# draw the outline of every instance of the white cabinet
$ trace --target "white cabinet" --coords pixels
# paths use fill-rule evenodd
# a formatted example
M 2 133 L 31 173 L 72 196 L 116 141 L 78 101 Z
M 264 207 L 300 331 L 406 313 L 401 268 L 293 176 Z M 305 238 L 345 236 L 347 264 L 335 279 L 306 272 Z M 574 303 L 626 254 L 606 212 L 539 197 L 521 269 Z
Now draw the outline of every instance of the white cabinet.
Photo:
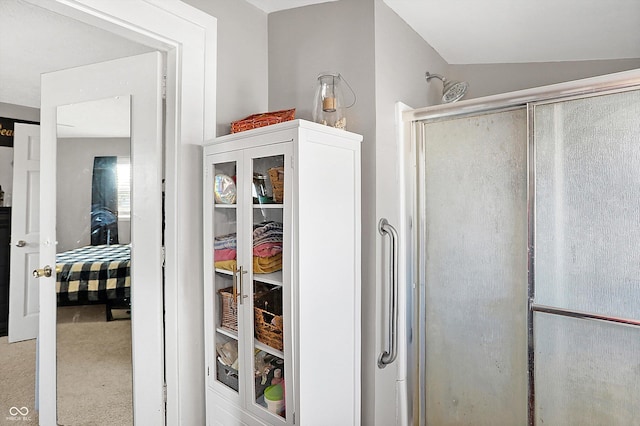
M 204 281 L 207 421 L 208 425 L 360 425 L 360 346 L 361 342 L 360 285 L 360 135 L 301 120 L 296 120 L 221 137 L 205 145 L 204 152 Z

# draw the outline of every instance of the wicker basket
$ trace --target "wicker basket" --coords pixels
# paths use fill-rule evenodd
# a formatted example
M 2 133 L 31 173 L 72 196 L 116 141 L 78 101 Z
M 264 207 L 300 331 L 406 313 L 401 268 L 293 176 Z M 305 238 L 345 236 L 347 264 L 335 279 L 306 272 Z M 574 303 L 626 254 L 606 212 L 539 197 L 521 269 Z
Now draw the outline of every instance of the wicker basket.
M 237 332 L 238 326 L 237 303 L 233 295 L 233 287 L 218 290 L 220 297 L 220 309 L 221 327 L 227 329 Z
M 283 328 L 282 305 L 282 287 L 277 287 L 258 297 L 254 301 L 254 316 L 255 336 L 257 340 L 277 350 L 283 350 Z
M 231 123 L 231 133 L 235 133 L 253 129 L 283 122 L 293 120 L 295 117 L 295 109 L 284 110 L 255 114 Z
M 239 387 L 239 375 L 238 371 L 222 363 L 217 358 L 217 367 L 216 374 L 217 380 L 221 382 L 233 390 L 238 391 Z M 262 375 L 255 376 L 255 395 L 256 399 L 260 398 L 264 394 L 264 390 L 270 385 L 273 378 L 276 367 L 282 369 L 283 367 L 274 365 L 269 372 L 265 384 L 262 384 Z
M 236 391 L 238 391 L 239 386 L 238 385 L 238 371 L 229 366 L 222 363 L 217 359 L 217 370 L 216 374 L 218 381 L 222 382 L 227 386 Z
M 284 167 L 275 167 L 268 170 L 269 175 L 272 186 L 273 198 L 274 202 L 278 203 L 282 203 L 284 198 Z

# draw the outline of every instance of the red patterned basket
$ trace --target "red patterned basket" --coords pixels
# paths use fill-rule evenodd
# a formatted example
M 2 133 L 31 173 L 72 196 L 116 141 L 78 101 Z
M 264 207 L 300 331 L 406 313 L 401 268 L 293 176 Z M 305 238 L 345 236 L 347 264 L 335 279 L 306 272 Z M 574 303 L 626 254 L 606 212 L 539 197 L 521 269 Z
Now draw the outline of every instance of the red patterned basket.
M 253 129 L 283 122 L 293 120 L 295 117 L 295 109 L 290 109 L 286 110 L 282 110 L 251 115 L 243 119 L 231 123 L 231 133 L 235 133 Z

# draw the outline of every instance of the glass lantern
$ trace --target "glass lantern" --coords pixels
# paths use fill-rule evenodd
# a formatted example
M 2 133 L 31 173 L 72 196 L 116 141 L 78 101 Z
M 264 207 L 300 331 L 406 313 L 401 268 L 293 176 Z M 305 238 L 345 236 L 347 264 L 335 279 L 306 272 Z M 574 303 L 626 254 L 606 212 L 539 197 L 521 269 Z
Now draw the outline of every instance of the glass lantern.
M 346 81 L 345 82 L 353 94 L 354 102 L 350 105 L 345 107 L 342 85 L 343 77 L 338 73 L 323 73 L 318 76 L 318 85 L 316 91 L 313 112 L 313 120 L 318 123 L 341 129 L 346 130 L 346 122 L 345 109 L 355 105 L 355 94 Z

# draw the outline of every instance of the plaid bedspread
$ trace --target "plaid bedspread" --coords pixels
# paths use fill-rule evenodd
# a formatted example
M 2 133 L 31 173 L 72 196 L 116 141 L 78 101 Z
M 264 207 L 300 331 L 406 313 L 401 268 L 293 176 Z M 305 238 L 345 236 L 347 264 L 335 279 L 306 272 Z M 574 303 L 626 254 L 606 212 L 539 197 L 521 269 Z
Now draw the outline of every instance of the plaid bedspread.
M 100 245 L 96 246 L 87 246 L 61 253 L 56 256 L 56 266 L 61 269 L 57 274 L 56 290 L 58 295 L 58 302 L 65 301 L 78 302 L 115 300 L 130 297 L 130 287 L 131 283 L 130 272 L 130 245 Z

